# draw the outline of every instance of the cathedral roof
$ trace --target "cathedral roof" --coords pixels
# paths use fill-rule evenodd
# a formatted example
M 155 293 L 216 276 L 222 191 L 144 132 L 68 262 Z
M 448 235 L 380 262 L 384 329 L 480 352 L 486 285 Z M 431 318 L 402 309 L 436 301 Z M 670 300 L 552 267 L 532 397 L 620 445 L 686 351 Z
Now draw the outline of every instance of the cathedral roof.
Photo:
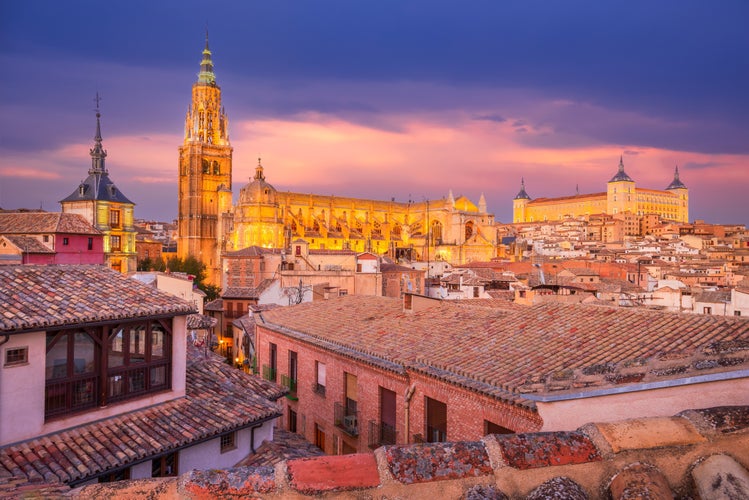
M 521 178 L 521 188 L 520 190 L 514 199 L 531 199 L 525 190 L 524 182 L 524 178 Z
M 673 181 L 672 181 L 666 189 L 666 190 L 677 189 L 685 189 L 687 188 L 679 178 L 679 175 L 678 166 L 675 167 L 674 177 Z
M 615 175 L 609 182 L 618 182 L 623 181 L 630 182 L 634 182 L 634 180 L 628 176 L 624 170 L 623 159 L 620 155 L 620 162 L 618 167 L 618 171 Z
M 253 204 L 257 203 L 268 204 L 274 204 L 277 202 L 276 197 L 277 190 L 271 185 L 265 181 L 261 159 L 258 157 L 258 164 L 256 168 L 256 174 L 249 184 L 241 188 L 240 193 L 240 204 Z

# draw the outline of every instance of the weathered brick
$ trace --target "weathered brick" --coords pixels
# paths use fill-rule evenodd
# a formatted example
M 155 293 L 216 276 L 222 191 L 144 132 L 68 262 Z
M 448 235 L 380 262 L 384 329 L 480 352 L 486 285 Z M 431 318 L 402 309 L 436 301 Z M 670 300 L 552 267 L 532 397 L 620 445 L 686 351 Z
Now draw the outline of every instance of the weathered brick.
M 432 443 L 421 445 L 399 446 L 389 446 L 384 448 L 385 456 L 390 472 L 395 480 L 408 484 L 437 480 L 456 479 L 489 475 L 493 473 L 487 453 L 482 443 L 476 442 L 458 442 L 456 443 Z
M 520 469 L 529 469 L 541 467 L 584 463 L 598 461 L 602 459 L 594 444 L 585 434 L 578 432 L 554 432 L 550 433 L 537 433 L 506 435 L 495 436 L 500 446 L 504 458 L 509 466 Z
M 650 465 L 637 463 L 630 466 L 621 471 L 613 478 L 609 488 L 611 496 L 614 500 L 646 499 L 672 499 L 673 495 L 666 479 L 660 471 L 655 467 Z
M 743 500 L 749 498 L 749 472 L 728 455 L 714 455 L 701 462 L 693 469 L 692 474 L 699 497 L 703 500 Z
M 221 470 L 193 470 L 179 477 L 179 486 L 180 491 L 192 498 L 212 498 L 232 496 L 247 497 L 251 498 L 260 493 L 270 493 L 276 488 L 274 469 L 270 467 L 240 467 L 240 468 Z
M 374 456 L 370 454 L 351 454 L 353 455 L 329 456 L 292 460 L 287 462 L 290 486 L 297 491 L 307 494 L 330 491 L 342 491 L 354 489 L 376 487 L 380 482 L 379 474 Z
M 551 500 L 555 499 L 564 500 L 588 500 L 588 495 L 583 488 L 574 481 L 566 477 L 555 477 L 543 483 L 531 492 L 526 498 L 526 500 Z

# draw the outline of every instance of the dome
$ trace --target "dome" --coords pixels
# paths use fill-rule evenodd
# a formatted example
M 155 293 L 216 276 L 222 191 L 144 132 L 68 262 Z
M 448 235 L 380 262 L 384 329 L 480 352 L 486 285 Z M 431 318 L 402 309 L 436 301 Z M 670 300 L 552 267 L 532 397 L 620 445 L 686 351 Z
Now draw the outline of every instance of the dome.
M 241 188 L 239 200 L 240 204 L 276 204 L 277 200 L 277 191 L 273 186 L 266 182 L 263 173 L 263 168 L 259 159 L 254 178 L 245 186 Z

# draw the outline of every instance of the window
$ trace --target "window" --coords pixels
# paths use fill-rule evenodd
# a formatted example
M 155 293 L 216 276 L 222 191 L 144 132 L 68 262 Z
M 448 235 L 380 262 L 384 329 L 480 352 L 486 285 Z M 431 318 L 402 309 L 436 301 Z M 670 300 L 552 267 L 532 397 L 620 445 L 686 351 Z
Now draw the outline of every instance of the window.
M 161 477 L 178 476 L 178 456 L 176 452 L 157 458 L 152 461 L 152 470 L 151 477 Z
M 291 432 L 296 433 L 297 431 L 297 412 L 290 408 L 288 410 L 288 430 Z
M 325 450 L 325 444 L 326 438 L 325 433 L 323 429 L 319 424 L 315 424 L 315 439 L 314 444 L 324 452 Z
M 121 237 L 118 235 L 111 235 L 110 238 L 110 247 L 111 251 L 120 251 L 121 249 Z
M 49 235 L 43 235 L 43 242 L 45 243 L 49 243 Z
M 93 250 L 93 238 L 89 236 L 87 244 L 87 248 L 89 251 Z
M 114 228 L 118 228 L 121 227 L 121 220 L 120 218 L 121 214 L 120 210 L 110 210 L 109 215 L 109 223 L 110 227 Z
M 277 361 L 277 346 L 273 343 L 269 343 L 269 364 L 263 366 L 263 378 L 270 381 L 276 381 Z
M 339 292 L 339 296 L 344 296 L 348 295 L 348 290 L 346 289 L 340 289 Z
M 318 394 L 324 396 L 326 387 L 326 365 L 318 361 L 315 362 L 316 372 L 316 378 L 315 382 L 314 391 Z
M 290 350 L 288 353 L 288 375 L 282 376 L 281 384 L 285 386 L 289 389 L 289 392 L 286 397 L 293 400 L 297 400 L 297 370 L 298 364 L 296 352 Z
M 484 420 L 484 435 L 493 434 L 513 434 L 514 431 L 499 425 L 487 420 Z
M 130 478 L 130 468 L 125 468 L 107 474 L 102 476 L 99 476 L 98 481 L 100 483 L 107 483 L 116 481 L 129 480 Z
M 446 404 L 425 396 L 426 418 L 426 442 L 443 442 L 447 440 L 446 432 L 447 422 L 447 409 Z
M 63 237 L 63 244 L 64 246 L 68 246 L 69 244 L 69 238 L 67 237 Z
M 712 314 L 712 308 L 710 307 L 703 307 L 703 314 Z
M 5 350 L 5 358 L 4 365 L 5 367 L 17 365 L 22 365 L 28 363 L 28 346 L 13 348 L 9 348 Z
M 474 298 L 478 298 L 479 296 L 479 287 L 473 287 L 473 296 Z
M 396 392 L 380 387 L 380 415 L 379 444 L 396 444 Z
M 234 431 L 220 436 L 220 452 L 223 453 L 233 450 L 237 448 L 236 441 L 236 432 Z
M 84 330 L 53 331 L 47 332 L 45 416 L 49 417 L 78 411 L 171 388 L 171 331 L 164 322 L 153 321 L 125 323 L 111 327 L 88 328 Z
M 739 310 L 735 310 L 734 312 L 734 316 L 741 316 L 741 311 Z

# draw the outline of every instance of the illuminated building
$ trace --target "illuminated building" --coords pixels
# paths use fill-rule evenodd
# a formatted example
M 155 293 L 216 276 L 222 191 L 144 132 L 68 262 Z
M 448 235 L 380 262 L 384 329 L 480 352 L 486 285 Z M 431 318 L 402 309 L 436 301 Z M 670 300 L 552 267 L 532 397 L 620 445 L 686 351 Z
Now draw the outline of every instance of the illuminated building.
M 673 180 L 665 190 L 660 190 L 637 187 L 635 182 L 624 170 L 623 161 L 620 157 L 618 171 L 608 183 L 606 192 L 551 198 L 541 198 L 531 199 L 525 190 L 525 182 L 521 180 L 521 189 L 513 201 L 513 222 L 535 222 L 551 220 L 561 220 L 568 217 L 588 216 L 595 214 L 607 214 L 619 218 L 635 217 L 640 218 L 650 215 L 656 215 L 666 220 L 685 223 L 689 221 L 689 206 L 688 189 L 679 178 L 678 166 L 676 167 Z M 639 224 L 633 222 L 631 226 L 635 234 L 639 233 Z
M 487 260 L 496 255 L 497 238 L 493 215 L 488 213 L 483 194 L 477 205 L 464 196 L 454 198 L 451 192 L 444 199 L 400 202 L 277 191 L 266 179 L 263 165 L 259 159 L 254 175 L 240 191 L 238 204 L 232 207 L 232 148 L 229 142 L 228 121 L 221 105 L 221 91 L 216 81 L 207 39 L 200 72 L 192 90 L 192 102 L 186 117 L 184 143 L 179 149 L 178 257 L 194 256 L 206 265 L 208 282 L 221 284 L 220 258 L 223 252 L 240 250 L 251 246 L 285 249 L 296 239 L 304 239 L 312 250 L 346 250 L 383 254 L 415 260 L 442 260 L 455 264 L 478 260 Z
M 118 189 L 110 178 L 105 163 L 107 152 L 103 149 L 97 95 L 95 146 L 90 151 L 92 165 L 88 172 L 88 177 L 67 197 L 61 201 L 62 212 L 78 214 L 84 217 L 90 224 L 103 233 L 103 247 L 106 263 L 110 267 L 123 273 L 135 272 L 137 258 L 135 241 L 136 233 L 133 216 L 134 204 Z
M 208 282 L 218 283 L 220 274 L 220 255 L 230 221 L 227 215 L 231 212 L 232 196 L 232 148 L 229 141 L 228 120 L 221 104 L 221 90 L 216 82 L 207 36 L 198 78 L 192 88 L 192 102 L 186 116 L 184 142 L 179 149 L 178 232 L 177 246 L 179 258 L 192 256 L 206 264 L 206 278 Z

